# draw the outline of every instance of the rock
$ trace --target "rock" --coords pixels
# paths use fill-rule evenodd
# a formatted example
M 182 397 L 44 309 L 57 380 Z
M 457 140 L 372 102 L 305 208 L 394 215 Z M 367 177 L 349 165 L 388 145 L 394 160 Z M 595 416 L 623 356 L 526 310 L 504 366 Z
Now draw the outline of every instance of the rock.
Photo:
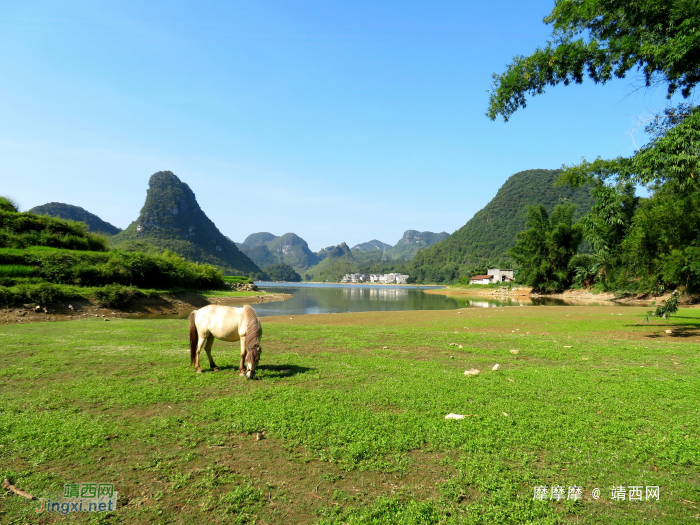
M 445 419 L 464 419 L 465 417 L 465 415 L 463 415 L 450 413 L 445 416 Z
M 449 346 L 458 346 L 458 344 L 456 343 L 450 343 Z
M 110 319 L 109 318 L 105 318 L 104 321 L 110 321 Z
M 68 307 L 70 310 L 74 310 L 74 308 L 72 304 L 69 304 Z
M 573 348 L 573 346 L 564 346 L 564 348 Z
M 476 369 L 469 369 L 471 370 L 466 370 L 464 373 L 465 376 L 474 376 L 479 374 L 480 372 L 480 370 Z
M 508 413 L 503 412 L 502 414 L 506 417 L 510 416 L 509 415 Z
M 513 350 L 510 350 L 510 353 L 515 355 L 519 354 L 519 350 L 515 349 L 511 349 Z
M 500 366 L 499 364 L 495 364 L 492 368 L 493 371 L 497 371 L 500 370 Z
M 664 333 L 671 334 L 674 332 L 672 330 L 668 329 L 664 331 L 666 332 Z
M 460 349 L 463 349 L 463 346 L 462 345 L 458 345 L 459 350 Z

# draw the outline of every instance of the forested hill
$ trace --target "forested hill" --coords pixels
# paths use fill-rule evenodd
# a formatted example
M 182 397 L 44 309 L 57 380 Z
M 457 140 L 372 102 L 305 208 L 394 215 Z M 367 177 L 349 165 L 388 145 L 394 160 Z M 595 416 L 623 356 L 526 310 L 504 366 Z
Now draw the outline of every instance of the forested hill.
M 235 243 L 223 235 L 200 207 L 192 190 L 170 171 L 157 172 L 150 178 L 146 201 L 138 218 L 125 230 L 110 239 L 111 244 L 120 249 L 142 251 L 150 249 L 162 250 L 167 249 L 179 254 L 189 260 L 197 262 L 209 263 L 229 274 L 238 275 L 246 275 L 250 273 L 259 273 L 260 269 L 236 247 Z
M 48 216 L 85 223 L 90 231 L 108 235 L 115 235 L 119 233 L 121 229 L 103 220 L 97 216 L 80 207 L 68 204 L 56 202 L 52 202 L 35 207 L 29 210 L 29 213 Z
M 513 175 L 505 182 L 491 201 L 461 228 L 444 240 L 426 249 L 419 251 L 408 267 L 408 273 L 419 282 L 450 282 L 468 274 L 471 269 L 477 265 L 507 263 L 506 251 L 515 245 L 516 235 L 525 228 L 527 218 L 525 206 L 543 204 L 549 212 L 558 204 L 567 201 L 575 203 L 578 207 L 574 218 L 582 216 L 592 207 L 593 201 L 588 188 L 573 190 L 569 186 L 554 187 L 554 181 L 561 170 L 544 170 L 540 169 L 520 172 Z

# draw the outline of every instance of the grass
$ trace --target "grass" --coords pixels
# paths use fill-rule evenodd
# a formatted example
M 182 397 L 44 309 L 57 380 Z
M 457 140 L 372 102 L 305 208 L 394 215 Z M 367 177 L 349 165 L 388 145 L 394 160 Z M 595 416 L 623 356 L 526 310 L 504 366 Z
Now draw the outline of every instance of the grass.
M 642 322 L 645 308 L 515 307 L 508 308 L 349 314 L 265 318 L 260 381 L 247 381 L 236 375 L 238 344 L 214 343 L 213 355 L 222 372 L 197 374 L 188 368 L 186 320 L 86 320 L 0 327 L 4 358 L 0 370 L 0 476 L 38 497 L 51 497 L 67 482 L 114 482 L 120 495 L 118 511 L 105 515 L 75 514 L 71 519 L 78 523 L 421 523 L 641 523 L 686 524 L 700 513 L 700 407 L 700 310 L 682 309 L 671 321 Z M 0 495 L 0 523 L 51 523 L 64 519 L 57 514 L 35 514 L 38 504 L 13 495 Z M 582 486 L 583 502 L 532 501 L 535 485 Z M 612 485 L 660 487 L 660 501 L 611 501 Z M 471 415 L 463 420 L 444 420 L 449 412 Z M 465 378 L 463 370 L 476 367 L 483 373 Z M 590 499 L 594 487 L 603 490 L 600 500 Z M 252 436 L 262 431 L 267 438 L 257 442 Z

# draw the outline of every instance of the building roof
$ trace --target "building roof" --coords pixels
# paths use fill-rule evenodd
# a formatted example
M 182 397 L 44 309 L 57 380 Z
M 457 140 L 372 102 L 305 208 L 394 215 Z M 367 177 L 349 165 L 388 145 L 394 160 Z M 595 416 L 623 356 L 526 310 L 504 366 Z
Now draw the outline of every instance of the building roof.
M 470 277 L 470 280 L 476 280 L 491 279 L 495 276 L 491 275 L 478 275 Z

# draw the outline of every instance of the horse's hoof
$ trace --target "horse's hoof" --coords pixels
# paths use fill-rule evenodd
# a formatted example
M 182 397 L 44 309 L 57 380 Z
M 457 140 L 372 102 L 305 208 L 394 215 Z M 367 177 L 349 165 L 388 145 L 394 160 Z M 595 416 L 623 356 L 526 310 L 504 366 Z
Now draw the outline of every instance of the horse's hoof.
M 246 375 L 245 371 L 241 371 L 240 373 L 239 371 L 239 376 L 243 377 L 244 376 Z
M 196 373 L 203 373 L 202 369 L 196 369 Z
M 217 372 L 221 370 L 217 367 L 215 367 L 211 370 L 213 370 L 213 372 Z

